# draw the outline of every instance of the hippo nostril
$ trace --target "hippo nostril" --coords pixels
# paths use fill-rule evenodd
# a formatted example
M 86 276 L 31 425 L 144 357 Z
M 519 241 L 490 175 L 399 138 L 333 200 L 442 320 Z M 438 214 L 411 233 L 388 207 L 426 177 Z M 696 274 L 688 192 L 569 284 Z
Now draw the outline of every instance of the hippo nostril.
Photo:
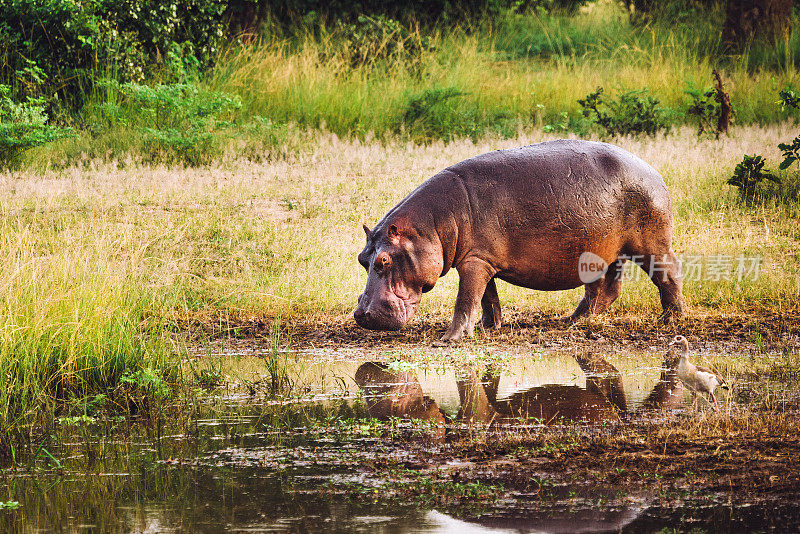
M 364 326 L 368 325 L 372 318 L 372 312 L 366 311 L 360 307 L 355 310 L 354 315 L 356 321 L 359 325 Z

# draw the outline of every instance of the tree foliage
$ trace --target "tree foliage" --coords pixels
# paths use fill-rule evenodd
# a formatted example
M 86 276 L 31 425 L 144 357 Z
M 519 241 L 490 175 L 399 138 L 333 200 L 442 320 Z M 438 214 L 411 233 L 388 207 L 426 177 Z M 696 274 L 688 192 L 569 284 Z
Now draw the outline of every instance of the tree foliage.
M 406 23 L 411 22 L 429 24 L 437 22 L 458 23 L 494 16 L 507 9 L 536 10 L 573 14 L 589 0 L 433 0 L 411 1 L 377 0 L 370 2 L 355 0 L 230 0 L 227 5 L 227 16 L 236 28 L 247 31 L 252 29 L 269 16 L 282 23 L 294 25 L 319 21 L 353 23 L 363 16 L 370 17 L 383 16 Z
M 22 93 L 35 91 L 57 95 L 63 100 L 71 100 L 88 91 L 101 70 L 103 78 L 110 76 L 125 81 L 139 81 L 149 74 L 148 70 L 156 58 L 175 56 L 186 57 L 200 65 L 206 65 L 212 61 L 223 36 L 223 16 L 226 0 L 0 0 L 0 78 L 13 82 L 14 89 Z

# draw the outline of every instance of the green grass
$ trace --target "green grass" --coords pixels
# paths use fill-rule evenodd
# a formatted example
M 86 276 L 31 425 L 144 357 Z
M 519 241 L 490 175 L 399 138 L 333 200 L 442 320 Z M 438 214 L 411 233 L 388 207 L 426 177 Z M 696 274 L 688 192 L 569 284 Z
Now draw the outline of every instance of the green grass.
M 612 99 L 622 92 L 645 88 L 667 108 L 669 121 L 677 125 L 687 122 L 685 112 L 690 103 L 686 84 L 701 88 L 712 84 L 712 68 L 720 69 L 733 104 L 737 124 L 770 124 L 798 116 L 797 112 L 782 110 L 777 101 L 778 90 L 798 83 L 800 31 L 796 31 L 783 43 L 755 45 L 742 54 L 728 57 L 718 53 L 722 10 L 700 14 L 684 13 L 645 25 L 631 25 L 627 14 L 615 2 L 596 2 L 574 17 L 509 13 L 474 25 L 409 30 L 401 44 L 388 42 L 375 45 L 378 56 L 354 59 L 353 44 L 343 29 L 321 27 L 292 34 L 265 29 L 261 38 L 247 43 L 234 42 L 221 52 L 215 67 L 199 75 L 201 94 L 226 96 L 241 102 L 241 108 L 228 110 L 205 129 L 214 133 L 183 159 L 190 164 L 207 164 L 220 157 L 281 158 L 304 149 L 308 131 L 321 129 L 347 138 L 433 142 L 467 137 L 475 141 L 488 136 L 507 138 L 560 121 L 565 112 L 571 129 L 584 136 L 592 131 L 576 102 L 601 85 Z M 78 136 L 30 152 L 20 166 L 69 165 L 82 158 L 151 163 L 182 161 L 170 149 L 154 150 L 143 129 L 161 129 L 157 119 L 141 112 L 141 105 L 129 106 L 108 84 L 95 86 L 84 109 L 60 115 L 66 125 L 74 127 Z M 171 142 L 175 144 L 194 138 L 184 125 Z M 176 113 L 191 112 L 192 102 L 177 104 Z
M 102 393 L 113 399 L 125 374 L 144 390 L 164 390 L 158 383 L 176 384 L 178 348 L 170 343 L 189 324 L 224 330 L 231 324 L 268 324 L 274 318 L 349 321 L 366 276 L 355 259 L 364 242 L 362 222 L 371 226 L 420 182 L 448 165 L 482 152 L 554 138 L 537 132 L 512 139 L 457 140 L 447 144 L 420 145 L 343 140 L 331 133 L 310 135 L 307 148 L 286 160 L 222 160 L 208 168 L 160 167 L 133 162 L 120 166 L 95 160 L 63 169 L 0 174 L 0 192 L 4 199 L 0 220 L 0 283 L 3 294 L 0 370 L 5 378 L 0 395 L 0 438 L 8 454 L 11 442 L 46 434 L 49 415 L 56 409 L 78 414 L 89 410 L 87 399 Z M 764 258 L 758 280 L 686 281 L 684 288 L 689 314 L 721 313 L 748 314 L 752 309 L 795 310 L 800 288 L 797 176 L 784 172 L 784 183 L 749 207 L 738 203 L 735 190 L 724 183 L 742 154 L 761 150 L 770 161 L 779 162 L 778 141 L 789 137 L 794 126 L 786 124 L 767 127 L 736 127 L 730 138 L 698 140 L 690 127 L 656 139 L 619 138 L 614 141 L 653 164 L 663 175 L 672 194 L 676 223 L 674 250 L 687 255 L 756 255 Z M 502 306 L 521 311 L 570 312 L 582 295 L 582 289 L 545 294 L 499 283 Z M 660 310 L 656 288 L 645 279 L 625 283 L 622 296 L 611 312 L 656 316 Z M 443 278 L 423 300 L 415 323 L 445 319 L 451 314 L 458 281 L 455 273 Z
M 65 119 L 79 135 L 28 151 L 19 163 L 21 170 L 0 175 L 0 284 L 2 292 L 0 371 L 5 378 L 0 400 L 0 450 L 18 433 L 42 434 L 49 411 L 69 403 L 80 412 L 82 399 L 120 387 L 122 377 L 157 375 L 170 384 L 177 375 L 176 350 L 167 340 L 178 325 L 257 321 L 284 316 L 349 318 L 366 278 L 354 258 L 363 244 L 362 222 L 371 225 L 415 186 L 446 166 L 482 152 L 551 138 L 540 129 L 566 112 L 573 127 L 591 136 L 579 114 L 577 100 L 602 85 L 608 93 L 645 87 L 672 111 L 676 124 L 689 101 L 684 84 L 710 85 L 712 67 L 721 67 L 738 116 L 731 138 L 698 140 L 691 128 L 679 127 L 667 137 L 613 140 L 660 169 L 673 195 L 676 218 L 675 251 L 686 254 L 760 255 L 764 260 L 758 280 L 686 281 L 685 292 L 689 310 L 716 309 L 738 312 L 753 308 L 794 309 L 800 294 L 798 176 L 783 172 L 784 182 L 751 206 L 742 206 L 725 182 L 743 154 L 764 154 L 774 169 L 780 158 L 776 145 L 794 137 L 796 127 L 776 102 L 778 89 L 797 82 L 798 32 L 778 48 L 756 47 L 739 57 L 717 58 L 714 28 L 719 21 L 633 27 L 613 3 L 601 3 L 573 18 L 510 15 L 477 28 L 428 31 L 431 46 L 354 63 L 343 35 L 328 30 L 289 38 L 263 37 L 250 44 L 230 46 L 199 84 L 200 89 L 239 97 L 242 106 L 213 118 L 214 152 L 187 163 L 203 165 L 186 169 L 179 158 L 149 148 L 141 130 L 149 126 L 145 116 L 107 89 L 98 88 L 86 108 Z M 538 293 L 500 284 L 503 306 L 569 312 L 583 292 Z M 424 298 L 417 322 L 450 315 L 458 278 L 451 274 Z M 615 310 L 658 312 L 656 288 L 642 280 L 627 283 Z M 115 104 L 116 116 L 100 113 Z
M 126 244 L 126 236 L 98 226 L 91 206 L 71 198 L 64 207 L 55 210 L 45 209 L 35 201 L 16 206 L 6 205 L 0 225 L 0 284 L 3 289 L 0 316 L 0 372 L 4 378 L 0 396 L 0 455 L 12 454 L 12 444 L 39 438 L 51 427 L 53 410 L 83 412 L 93 409 L 86 400 L 101 394 L 111 398 L 124 377 L 149 369 L 160 379 L 175 381 L 177 361 L 162 334 L 168 324 L 160 314 L 169 309 L 169 292 L 156 292 L 142 263 L 146 243 Z
M 513 136 L 518 128 L 532 128 L 555 120 L 564 110 L 578 123 L 578 100 L 602 85 L 610 93 L 646 87 L 672 111 L 673 122 L 682 123 L 689 99 L 685 92 L 688 82 L 701 87 L 712 84 L 711 69 L 722 69 L 740 124 L 780 121 L 786 116 L 777 104 L 777 90 L 798 80 L 793 51 L 799 47 L 794 34 L 787 47 L 770 50 L 760 46 L 741 56 L 725 57 L 718 54 L 721 13 L 714 13 L 710 19 L 692 19 L 692 24 L 631 26 L 625 13 L 614 4 L 600 2 L 587 12 L 571 18 L 512 14 L 470 30 L 446 29 L 431 34 L 432 49 L 417 51 L 414 56 L 396 55 L 353 66 L 347 57 L 348 43 L 334 31 L 319 36 L 301 35 L 289 42 L 267 38 L 250 45 L 231 47 L 205 79 L 213 89 L 241 94 L 245 110 L 278 120 L 328 130 L 339 135 L 391 137 L 398 134 L 420 141 L 430 138 L 470 137 L 474 139 L 487 135 Z M 403 120 L 412 102 L 427 91 L 448 90 L 458 94 L 438 109 L 431 109 L 426 132 Z

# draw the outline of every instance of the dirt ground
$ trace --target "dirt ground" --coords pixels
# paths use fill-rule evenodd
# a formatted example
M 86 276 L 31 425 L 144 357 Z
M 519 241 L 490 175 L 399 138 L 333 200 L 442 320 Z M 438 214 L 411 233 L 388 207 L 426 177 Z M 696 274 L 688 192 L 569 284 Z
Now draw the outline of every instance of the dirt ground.
M 693 347 L 723 350 L 727 347 L 786 352 L 800 352 L 800 307 L 783 310 L 765 309 L 730 312 L 714 310 L 696 310 L 669 324 L 661 324 L 656 313 L 610 312 L 566 325 L 556 313 L 524 310 L 504 310 L 503 325 L 499 330 L 486 330 L 476 327 L 475 339 L 460 342 L 512 347 L 536 345 L 547 348 L 590 347 L 606 349 L 615 347 L 646 348 L 667 344 L 673 335 L 682 334 L 689 339 Z M 276 321 L 281 325 L 282 332 L 295 348 L 302 349 L 313 347 L 378 347 L 390 349 L 406 346 L 430 345 L 446 330 L 451 316 L 440 313 L 415 317 L 405 328 L 396 332 L 369 331 L 357 326 L 352 316 L 257 318 L 221 322 L 198 321 L 185 325 L 188 331 L 196 333 L 203 329 L 205 336 L 215 338 L 237 337 L 250 339 L 267 338 Z
M 797 498 L 800 490 L 800 437 L 731 434 L 698 436 L 676 435 L 668 439 L 646 439 L 647 429 L 627 428 L 622 437 L 604 438 L 585 436 L 565 449 L 525 447 L 530 453 L 521 455 L 517 452 L 526 440 L 520 440 L 513 450 L 502 447 L 465 447 L 454 454 L 466 462 L 449 470 L 463 479 L 475 478 L 481 473 L 491 473 L 501 479 L 507 488 L 519 491 L 531 489 L 531 473 L 547 473 L 549 478 L 564 483 L 579 480 L 591 485 L 599 484 L 628 489 L 651 488 L 655 485 L 702 492 L 707 494 L 726 493 L 751 498 L 768 495 Z M 442 458 L 432 458 L 432 463 L 441 465 Z M 510 452 L 514 461 L 507 458 Z

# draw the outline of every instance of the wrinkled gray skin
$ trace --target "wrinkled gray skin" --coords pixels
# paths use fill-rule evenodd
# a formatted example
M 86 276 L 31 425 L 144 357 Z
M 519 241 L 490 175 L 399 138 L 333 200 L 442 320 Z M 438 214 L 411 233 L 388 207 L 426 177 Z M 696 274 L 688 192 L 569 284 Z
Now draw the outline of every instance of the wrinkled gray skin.
M 640 256 L 640 263 L 659 290 L 665 318 L 682 313 L 682 298 L 679 264 L 671 248 L 673 225 L 670 197 L 662 178 L 653 168 L 634 155 L 610 144 L 577 140 L 559 140 L 484 154 L 455 164 L 424 182 L 391 210 L 371 231 L 365 226 L 368 241 L 357 259 L 368 272 L 367 284 L 354 313 L 357 324 L 368 329 L 398 330 L 412 317 L 422 297 L 452 266 L 460 276 L 453 321 L 440 340 L 447 342 L 471 335 L 481 307 L 483 326 L 498 328 L 502 320 L 495 279 L 537 290 L 549 291 L 571 289 L 584 285 L 579 276 L 579 256 L 588 251 L 600 257 L 610 266 L 603 277 L 585 285 L 585 296 L 568 320 L 605 310 L 620 294 L 624 257 Z

